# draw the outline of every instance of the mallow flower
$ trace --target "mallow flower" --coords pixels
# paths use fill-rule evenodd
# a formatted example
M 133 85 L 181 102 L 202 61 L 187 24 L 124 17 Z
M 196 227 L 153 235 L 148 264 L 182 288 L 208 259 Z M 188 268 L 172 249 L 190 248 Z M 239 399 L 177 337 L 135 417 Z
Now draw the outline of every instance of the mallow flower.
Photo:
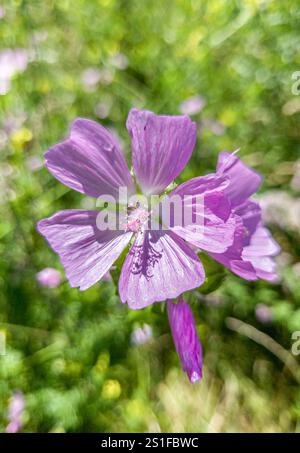
M 115 138 L 104 128 L 94 121 L 78 118 L 72 123 L 69 138 L 47 150 L 45 157 L 47 168 L 60 182 L 81 193 L 107 202 L 108 210 L 63 210 L 38 223 L 38 230 L 43 235 L 60 258 L 71 286 L 85 290 L 100 280 L 116 261 L 120 262 L 127 251 L 121 270 L 118 286 L 121 301 L 133 309 L 140 309 L 156 302 L 168 301 L 168 313 L 175 344 L 184 369 L 192 382 L 199 380 L 202 374 L 202 357 L 201 348 L 191 310 L 187 302 L 183 302 L 181 295 L 202 285 L 205 279 L 204 269 L 197 254 L 198 250 L 205 251 L 234 272 L 247 279 L 268 278 L 275 272 L 269 261 L 274 253 L 270 248 L 271 240 L 269 233 L 261 225 L 260 214 L 256 203 L 248 200 L 259 185 L 261 177 L 243 164 L 235 155 L 222 154 L 216 173 L 197 177 L 177 186 L 173 183 L 189 161 L 196 141 L 196 124 L 187 116 L 158 116 L 151 112 L 132 109 L 129 113 L 126 125 L 131 139 L 133 172 L 129 171 L 125 159 Z M 110 210 L 114 199 L 117 207 L 110 216 Z
M 262 220 L 261 209 L 258 203 L 249 197 L 256 192 L 262 181 L 262 177 L 258 174 L 243 164 L 239 158 L 233 153 L 222 152 L 219 156 L 216 175 L 228 175 L 230 182 L 229 186 L 225 188 L 225 192 L 229 199 L 233 215 L 235 216 L 236 222 L 236 227 L 233 244 L 224 252 L 210 254 L 213 258 L 228 268 L 237 275 L 249 281 L 253 280 L 262 279 L 273 282 L 278 281 L 275 262 L 272 258 L 279 253 L 280 247 L 273 238 L 269 230 L 263 226 Z

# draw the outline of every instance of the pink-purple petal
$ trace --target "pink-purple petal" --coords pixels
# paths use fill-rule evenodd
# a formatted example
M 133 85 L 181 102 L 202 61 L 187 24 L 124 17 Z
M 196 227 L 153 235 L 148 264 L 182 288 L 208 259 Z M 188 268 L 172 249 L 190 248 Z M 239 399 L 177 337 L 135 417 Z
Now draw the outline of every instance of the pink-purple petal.
M 263 279 L 273 282 L 278 282 L 278 275 L 276 269 L 276 264 L 273 258 L 276 255 L 280 252 L 280 248 L 276 241 L 272 237 L 271 233 L 266 228 L 259 226 L 251 237 L 249 244 L 243 249 L 242 256 L 243 260 L 250 262 L 255 269 L 257 277 Z
M 224 265 L 227 267 L 234 273 L 240 277 L 248 281 L 254 281 L 258 279 L 257 273 L 255 268 L 251 262 L 249 261 L 244 261 L 241 259 L 237 260 L 234 260 L 228 261 L 228 264 L 224 263 Z M 223 262 L 220 259 L 219 262 Z
M 247 200 L 246 202 L 239 206 L 234 209 L 234 213 L 242 219 L 245 230 L 243 245 L 247 245 L 252 235 L 256 230 L 258 226 L 261 222 L 262 216 L 261 209 L 258 203 L 251 200 Z
M 260 256 L 275 256 L 280 252 L 280 248 L 277 242 L 273 238 L 269 230 L 263 226 L 259 225 L 258 227 L 252 235 L 250 239 L 249 247 L 244 247 L 244 252 L 247 251 L 246 255 L 248 257 L 255 256 L 253 257 Z
M 179 226 L 169 229 L 172 231 L 178 236 L 182 238 L 193 246 L 204 251 L 214 253 L 224 253 L 233 243 L 236 224 L 235 216 L 232 216 L 225 222 L 212 214 L 205 213 L 205 216 L 202 227 L 196 229 L 193 225 Z
M 69 138 L 62 142 L 50 148 L 45 155 L 46 165 L 49 170 L 60 182 L 73 189 L 85 194 L 96 198 L 102 195 L 111 195 L 118 199 L 119 187 L 127 187 L 130 195 L 135 192 L 134 184 L 124 157 L 114 137 L 103 127 L 94 121 L 82 118 L 78 118 L 72 124 Z
M 227 250 L 232 244 L 234 239 L 235 226 L 235 218 L 231 214 L 231 205 L 225 193 L 226 188 L 228 187 L 229 181 L 227 177 L 219 177 L 213 174 L 202 177 L 194 178 L 180 185 L 167 195 L 171 201 L 173 197 L 179 196 L 182 201 L 184 212 L 190 215 L 183 215 L 183 221 L 181 224 L 169 225 L 171 230 L 194 246 L 207 251 L 217 253 L 221 253 Z M 164 221 L 164 212 L 162 217 Z
M 159 116 L 149 111 L 141 111 L 137 109 L 132 109 L 129 113 L 126 125 L 131 138 L 132 148 L 132 160 L 137 182 L 142 190 L 146 194 L 159 194 L 175 179 L 184 168 L 189 160 L 196 142 L 196 124 L 190 120 L 189 116 Z
M 50 218 L 41 220 L 38 224 L 38 230 L 47 240 L 54 251 L 59 255 L 66 272 L 67 277 L 72 287 L 78 287 L 82 290 L 88 289 L 104 276 L 128 244 L 132 236 L 131 232 L 126 233 L 118 231 L 101 231 L 97 228 L 96 221 L 98 211 L 72 210 L 65 210 L 55 214 Z
M 246 165 L 235 155 L 224 151 L 219 154 L 217 169 L 217 174 L 227 176 L 230 178 L 230 183 L 228 187 L 225 191 L 231 202 L 232 207 L 238 206 L 245 202 L 249 197 L 257 191 L 262 181 L 262 176 Z
M 245 263 L 242 259 L 242 254 L 245 235 L 245 228 L 241 217 L 234 215 L 235 222 L 235 226 L 234 239 L 233 243 L 227 250 L 222 253 L 209 253 L 211 257 L 241 277 L 247 280 L 256 280 L 257 278 L 255 270 L 250 262 Z
M 202 348 L 198 336 L 194 318 L 190 307 L 188 303 L 183 301 L 181 295 L 177 303 L 170 301 L 167 304 L 169 321 L 175 346 L 182 365 L 183 370 L 187 373 L 189 378 L 192 383 L 199 381 L 202 377 Z
M 119 281 L 119 291 L 121 299 L 123 303 L 127 302 L 130 308 L 135 309 L 139 309 L 147 306 L 155 302 L 163 301 L 177 297 L 181 293 L 195 288 L 199 286 L 203 283 L 205 277 L 203 267 L 198 257 L 184 241 L 170 232 L 162 231 L 146 231 L 140 233 L 128 254 L 123 265 Z
M 193 199 L 199 199 L 202 204 L 209 207 L 210 211 L 216 215 L 222 220 L 226 221 L 230 215 L 231 211 L 231 205 L 224 193 L 230 182 L 229 178 L 222 176 L 220 177 L 215 174 L 209 174 L 207 175 L 193 178 L 179 185 L 167 195 L 168 197 L 179 196 L 187 205 L 191 204 Z
M 259 223 L 257 227 L 253 230 L 254 225 L 260 220 L 260 212 L 258 204 L 248 201 L 239 212 L 242 216 L 236 215 L 237 227 L 235 233 L 234 244 L 223 253 L 218 254 L 214 253 L 209 253 L 213 258 L 239 276 L 247 280 L 252 281 L 259 279 L 263 279 L 274 282 L 278 281 L 278 276 L 276 272 L 276 265 L 273 257 L 279 253 L 280 247 L 272 237 L 271 233 Z M 249 215 L 247 215 L 246 209 L 247 205 L 249 208 Z

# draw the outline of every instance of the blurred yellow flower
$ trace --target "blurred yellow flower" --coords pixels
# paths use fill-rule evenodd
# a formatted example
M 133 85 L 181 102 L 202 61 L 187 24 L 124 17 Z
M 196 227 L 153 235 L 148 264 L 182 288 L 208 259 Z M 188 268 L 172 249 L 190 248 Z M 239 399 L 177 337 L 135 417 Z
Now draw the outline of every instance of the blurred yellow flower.
M 32 132 L 27 128 L 26 127 L 22 127 L 22 128 L 17 130 L 12 133 L 10 139 L 13 146 L 18 149 L 22 149 L 26 143 L 30 142 L 32 140 L 33 136 Z
M 121 386 L 118 380 L 107 380 L 104 384 L 102 392 L 102 396 L 107 399 L 118 399 L 121 394 Z

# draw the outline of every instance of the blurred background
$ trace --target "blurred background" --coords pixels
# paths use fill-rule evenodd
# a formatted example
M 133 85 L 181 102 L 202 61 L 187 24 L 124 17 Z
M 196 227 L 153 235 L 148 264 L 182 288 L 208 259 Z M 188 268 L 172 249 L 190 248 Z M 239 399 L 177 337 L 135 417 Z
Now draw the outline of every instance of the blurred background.
M 298 0 L 279 2 L 264 0 L 227 1 L 167 0 L 162 2 L 133 0 L 48 0 L 9 0 L 0 2 L 0 343 L 7 353 L 0 356 L 0 431 L 69 432 L 269 432 L 300 431 L 300 356 L 291 353 L 294 332 L 300 331 L 300 81 L 300 9 Z M 204 378 L 198 385 L 191 385 L 181 369 L 170 335 L 164 303 L 140 311 L 131 311 L 120 303 L 114 283 L 107 278 L 84 293 L 69 287 L 59 260 L 36 230 L 36 222 L 60 209 L 73 208 L 94 208 L 93 200 L 68 189 L 54 179 L 43 166 L 43 155 L 46 149 L 66 136 L 70 122 L 78 115 L 98 120 L 117 135 L 129 162 L 130 145 L 125 126 L 126 115 L 133 106 L 168 114 L 188 113 L 198 123 L 198 141 L 192 159 L 181 176 L 182 180 L 213 171 L 219 150 L 241 148 L 240 156 L 266 177 L 258 195 L 264 208 L 265 220 L 283 250 L 277 259 L 280 277 L 280 284 L 249 283 L 210 265 L 206 285 L 190 297 L 204 351 Z

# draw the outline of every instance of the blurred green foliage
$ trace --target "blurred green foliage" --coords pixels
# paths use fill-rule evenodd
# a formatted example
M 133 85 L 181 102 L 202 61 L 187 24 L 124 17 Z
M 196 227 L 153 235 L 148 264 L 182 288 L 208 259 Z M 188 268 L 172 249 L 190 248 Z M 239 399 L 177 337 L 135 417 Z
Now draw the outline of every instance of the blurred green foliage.
M 181 371 L 170 334 L 163 303 L 141 311 L 131 311 L 121 304 L 113 282 L 101 282 L 84 293 L 70 288 L 66 280 L 56 289 L 41 288 L 36 281 L 36 273 L 49 266 L 62 270 L 59 260 L 36 231 L 36 222 L 60 209 L 92 207 L 92 201 L 58 183 L 40 164 L 44 151 L 66 135 L 70 121 L 77 116 L 93 117 L 117 133 L 129 162 L 130 148 L 125 123 L 127 113 L 132 106 L 150 109 L 158 113 L 178 114 L 181 102 L 194 95 L 204 96 L 207 105 L 194 118 L 199 124 L 198 141 L 193 157 L 181 176 L 185 179 L 214 170 L 219 150 L 241 148 L 241 157 L 266 176 L 262 191 L 281 188 L 296 197 L 289 185 L 300 150 L 300 100 L 292 94 L 292 74 L 300 68 L 300 12 L 298 0 L 279 2 L 263 0 L 229 1 L 166 0 L 161 2 L 132 0 L 50 0 L 4 0 L 0 27 L 0 50 L 22 48 L 28 50 L 29 62 L 25 72 L 14 75 L 9 92 L 0 97 L 0 189 L 0 330 L 6 334 L 7 352 L 0 359 L 0 431 L 6 430 L 8 401 L 14 391 L 21 390 L 25 396 L 24 431 L 52 432 L 113 431 L 300 431 L 299 359 L 295 356 L 292 362 L 283 360 L 280 348 L 291 349 L 291 333 L 300 329 L 300 283 L 294 264 L 300 261 L 299 231 L 273 226 L 273 233 L 283 249 L 280 284 L 247 283 L 228 273 L 219 290 L 207 295 L 217 286 L 216 275 L 223 279 L 222 270 L 208 267 L 211 278 L 200 291 L 189 295 L 197 320 L 204 351 L 204 380 L 192 387 Z M 132 330 L 146 323 L 153 327 L 153 338 L 142 347 L 131 342 Z M 270 307 L 273 321 L 263 324 L 255 315 L 258 303 Z M 243 321 L 250 329 L 239 334 L 228 320 L 234 318 Z M 14 126 L 7 127 L 8 119 Z

